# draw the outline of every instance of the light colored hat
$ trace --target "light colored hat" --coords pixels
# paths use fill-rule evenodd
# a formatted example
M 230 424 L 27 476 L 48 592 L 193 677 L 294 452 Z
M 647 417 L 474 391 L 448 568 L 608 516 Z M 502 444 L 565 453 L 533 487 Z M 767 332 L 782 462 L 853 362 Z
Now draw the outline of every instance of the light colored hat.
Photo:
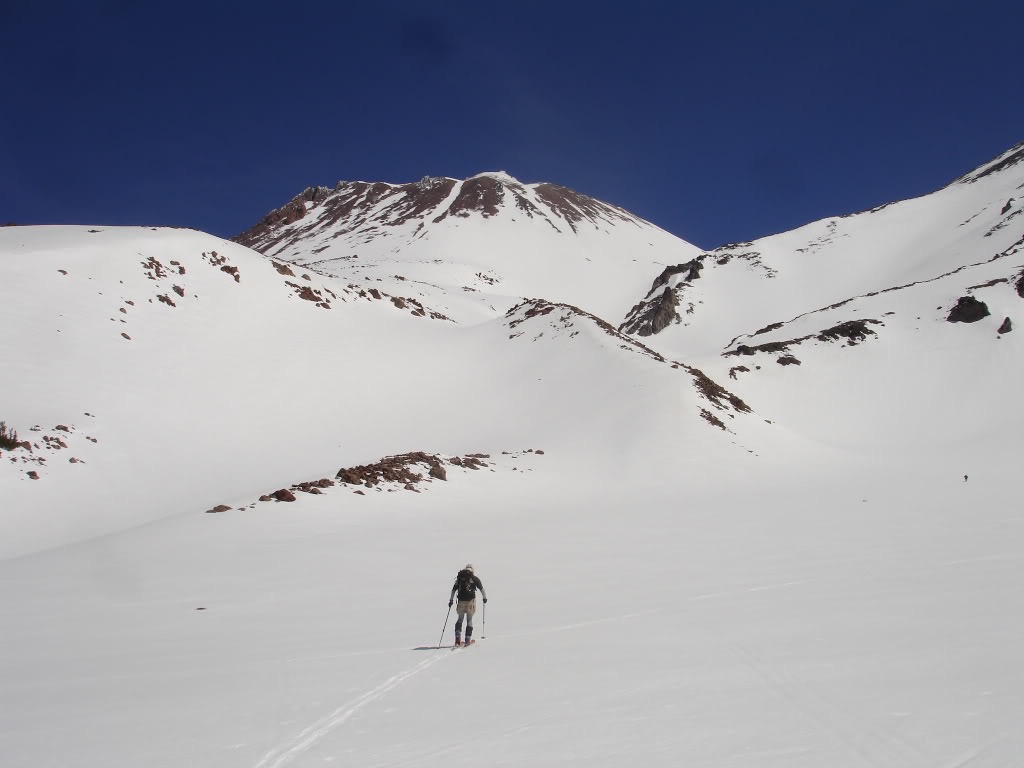
M 474 572 L 474 568 L 472 564 L 466 564 L 466 565 L 463 570 L 466 570 L 470 572 Z

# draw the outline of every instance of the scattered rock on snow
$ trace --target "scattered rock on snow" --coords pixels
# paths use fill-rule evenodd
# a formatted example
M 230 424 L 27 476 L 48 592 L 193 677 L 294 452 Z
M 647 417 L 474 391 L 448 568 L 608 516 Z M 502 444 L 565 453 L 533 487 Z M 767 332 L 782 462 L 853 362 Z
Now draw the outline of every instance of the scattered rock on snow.
M 1011 332 L 1013 327 L 1010 317 L 1006 317 L 997 332 L 1000 334 L 1005 334 Z
M 271 494 L 276 500 L 286 502 L 294 502 L 296 499 L 295 495 L 290 491 L 286 489 L 280 489 Z

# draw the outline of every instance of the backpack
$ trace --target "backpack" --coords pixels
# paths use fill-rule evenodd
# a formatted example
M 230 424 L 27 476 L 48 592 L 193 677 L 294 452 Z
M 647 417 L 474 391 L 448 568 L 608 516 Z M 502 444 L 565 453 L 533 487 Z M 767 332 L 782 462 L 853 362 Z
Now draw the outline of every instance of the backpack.
M 460 597 L 467 594 L 472 597 L 466 599 L 475 599 L 476 585 L 473 572 L 463 569 L 457 574 L 456 581 Z

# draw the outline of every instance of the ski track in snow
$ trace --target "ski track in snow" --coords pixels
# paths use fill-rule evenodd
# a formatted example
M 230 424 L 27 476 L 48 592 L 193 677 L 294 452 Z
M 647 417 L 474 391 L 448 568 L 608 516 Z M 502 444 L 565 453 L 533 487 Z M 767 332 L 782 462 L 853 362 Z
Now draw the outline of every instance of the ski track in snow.
M 381 684 L 348 703 L 338 708 L 306 728 L 293 738 L 273 748 L 253 768 L 281 768 L 289 764 L 330 733 L 343 724 L 365 706 L 378 700 L 405 681 L 431 666 L 444 657 L 444 654 L 436 654 L 407 670 L 389 678 Z
M 381 684 L 348 703 L 338 708 L 306 728 L 293 738 L 273 748 L 253 768 L 283 768 L 349 719 L 365 706 L 378 700 L 405 681 L 433 665 L 443 658 L 445 654 L 435 654 L 406 671 L 392 676 Z M 525 632 L 509 633 L 504 637 L 516 637 L 566 631 L 602 624 L 619 622 L 656 612 L 652 610 L 626 614 Z M 685 602 L 690 602 L 738 595 L 747 593 L 787 588 L 805 583 L 801 580 L 734 590 L 690 596 Z

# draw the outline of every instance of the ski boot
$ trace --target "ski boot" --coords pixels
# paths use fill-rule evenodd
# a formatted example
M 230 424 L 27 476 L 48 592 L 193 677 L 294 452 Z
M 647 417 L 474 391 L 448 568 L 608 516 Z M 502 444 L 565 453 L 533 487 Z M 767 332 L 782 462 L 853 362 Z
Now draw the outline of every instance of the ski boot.
M 454 645 L 456 647 L 461 647 L 463 644 L 462 640 L 461 635 L 456 635 Z

